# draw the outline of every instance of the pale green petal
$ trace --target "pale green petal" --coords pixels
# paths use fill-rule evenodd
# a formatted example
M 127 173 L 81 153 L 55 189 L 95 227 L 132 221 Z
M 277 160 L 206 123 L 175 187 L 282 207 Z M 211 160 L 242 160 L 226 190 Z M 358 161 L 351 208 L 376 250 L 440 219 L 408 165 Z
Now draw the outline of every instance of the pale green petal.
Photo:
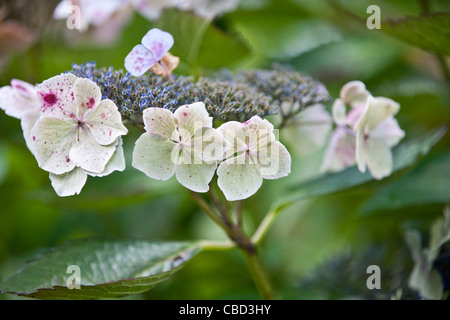
M 116 149 L 116 145 L 114 142 L 110 145 L 104 146 L 97 143 L 92 134 L 86 127 L 81 127 L 79 130 L 78 140 L 70 151 L 70 158 L 76 165 L 87 171 L 95 173 L 102 173 L 105 169 L 106 164 L 109 162 Z
M 279 141 L 274 141 L 269 144 L 267 150 L 259 150 L 258 157 L 258 164 L 261 175 L 264 179 L 277 179 L 289 175 L 291 171 L 291 157 L 287 149 Z
M 366 100 L 370 94 L 366 89 L 365 84 L 360 81 L 351 81 L 343 86 L 340 92 L 340 97 L 344 104 L 353 107 L 351 108 L 356 108 L 364 106 L 366 104 Z
M 400 105 L 394 101 L 388 98 L 382 97 L 373 98 L 369 96 L 368 101 L 363 114 L 355 125 L 355 131 L 362 129 L 366 129 L 371 130 L 373 129 L 389 117 L 394 115 L 400 110 Z
M 341 99 L 336 99 L 333 104 L 332 109 L 332 114 L 334 122 L 339 125 L 346 125 L 346 107 L 344 103 Z
M 77 107 L 77 114 L 80 119 L 85 119 L 84 115 L 91 112 L 96 109 L 99 104 L 101 100 L 101 92 L 99 87 L 92 80 L 85 78 L 78 78 L 74 84 L 73 91 L 74 97 L 74 101 Z M 85 116 L 89 117 L 88 115 Z
M 204 127 L 212 128 L 212 117 L 210 117 L 203 102 L 197 102 L 192 104 L 182 106 L 176 109 L 174 113 L 179 129 L 180 128 L 188 132 L 193 136 L 195 131 L 199 130 Z
M 370 137 L 380 139 L 386 142 L 389 147 L 392 147 L 398 144 L 403 137 L 405 136 L 405 132 L 400 128 L 396 119 L 392 117 L 390 117 L 383 121 L 376 127 L 370 132 Z
M 62 174 L 70 171 L 76 166 L 69 156 L 70 151 L 76 140 L 76 134 L 77 130 L 76 126 L 55 118 L 45 117 L 41 117 L 35 124 L 30 133 L 30 139 L 28 140 L 40 167 L 45 170 L 55 174 Z
M 234 201 L 248 198 L 257 192 L 262 184 L 262 177 L 256 165 L 245 159 L 245 154 L 235 157 L 226 160 L 220 164 L 217 170 L 218 180 L 218 185 L 228 201 Z
M 370 137 L 366 137 L 362 134 L 357 135 L 356 155 L 356 159 L 358 167 L 361 172 L 365 172 L 366 164 L 371 174 L 374 178 L 378 180 L 390 175 L 392 171 L 393 163 L 392 158 L 392 154 L 389 147 L 385 141 L 378 139 Z M 363 171 L 361 169 L 364 167 Z
M 32 142 L 32 138 L 30 134 L 31 130 L 39 118 L 41 114 L 38 111 L 34 112 L 29 112 L 22 116 L 21 125 L 26 144 L 29 149 L 34 156 L 34 152 L 33 149 L 34 145 Z
M 231 145 L 223 136 L 217 129 L 211 128 L 203 128 L 203 130 L 197 132 L 193 140 L 193 145 L 191 148 L 199 149 L 201 152 L 201 156 L 202 160 L 207 161 L 219 161 L 224 159 L 225 152 Z
M 152 137 L 162 139 L 176 139 L 177 132 L 176 131 L 176 120 L 174 114 L 170 110 L 161 108 L 151 107 L 153 108 L 148 108 L 143 111 L 143 118 L 145 129 Z
M 116 149 L 113 155 L 106 165 L 104 171 L 100 173 L 95 173 L 86 171 L 90 176 L 97 177 L 101 177 L 106 176 L 110 174 L 115 171 L 124 171 L 126 166 L 123 147 L 122 138 L 119 137 L 117 140 L 118 140 L 116 144 Z
M 227 149 L 224 156 L 226 159 L 232 156 L 236 153 L 242 152 L 246 149 L 245 138 L 242 130 L 238 130 L 243 126 L 240 122 L 234 121 L 230 121 L 224 123 L 217 129 L 228 142 L 227 145 Z M 240 132 L 240 137 L 238 137 L 238 132 Z
M 75 195 L 80 193 L 87 180 L 87 174 L 80 168 L 76 168 L 71 171 L 64 174 L 58 175 L 50 173 L 50 177 L 51 183 L 58 196 L 63 197 Z
M 85 122 L 97 142 L 102 145 L 108 145 L 114 142 L 119 137 L 128 133 L 127 129 L 122 123 L 122 119 L 121 115 L 113 101 L 109 100 L 102 100 L 93 112 Z
M 209 184 L 213 177 L 217 166 L 216 162 L 209 162 L 207 163 L 202 161 L 198 154 L 187 149 L 182 150 L 182 157 L 179 159 L 181 160 L 176 169 L 176 177 L 179 182 L 185 187 L 193 191 L 198 192 L 207 192 L 209 189 Z
M 175 171 L 178 160 L 177 154 L 179 153 L 175 143 L 169 140 L 163 139 L 156 139 L 152 137 L 147 133 L 144 133 L 136 142 L 133 154 L 133 159 L 132 166 L 141 171 L 151 178 L 159 180 L 167 180 L 175 174 Z

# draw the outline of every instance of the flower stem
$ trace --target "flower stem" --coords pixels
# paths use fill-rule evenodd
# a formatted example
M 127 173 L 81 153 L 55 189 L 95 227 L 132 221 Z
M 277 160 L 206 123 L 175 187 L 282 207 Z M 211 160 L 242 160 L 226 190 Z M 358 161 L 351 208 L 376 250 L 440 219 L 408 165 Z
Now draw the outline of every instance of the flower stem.
M 262 267 L 260 259 L 258 254 L 256 251 L 252 253 L 245 251 L 243 251 L 245 259 L 247 263 L 250 273 L 257 288 L 261 296 L 265 300 L 274 300 L 275 298 L 269 281 Z
M 212 191 L 209 193 L 210 199 L 216 208 L 212 208 L 208 202 L 204 200 L 202 196 L 195 192 L 188 190 L 193 199 L 202 210 L 217 224 L 223 229 L 233 243 L 240 249 L 244 256 L 251 275 L 257 289 L 263 299 L 270 300 L 274 299 L 274 294 L 268 279 L 263 269 L 256 247 L 249 237 L 244 232 L 239 218 L 237 223 L 233 222 L 230 217 L 229 211 L 231 207 L 228 202 L 226 206 L 224 206 L 222 204 Z M 207 243 L 208 247 L 213 249 L 218 248 L 225 249 L 230 248 L 230 244 L 225 243 Z M 238 205 L 238 214 L 241 215 L 241 202 Z

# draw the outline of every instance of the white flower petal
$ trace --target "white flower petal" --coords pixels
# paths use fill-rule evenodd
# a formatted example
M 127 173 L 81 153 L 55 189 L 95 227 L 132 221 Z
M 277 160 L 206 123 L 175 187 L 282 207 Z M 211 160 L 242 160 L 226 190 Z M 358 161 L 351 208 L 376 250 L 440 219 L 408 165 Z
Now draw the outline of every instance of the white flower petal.
M 28 83 L 19 80 L 13 79 L 11 82 L 11 86 L 7 86 L 0 88 L 0 108 L 4 110 L 7 115 L 20 119 L 21 119 L 29 113 L 33 113 L 38 112 L 38 105 L 37 100 L 36 91 L 35 87 Z
M 147 133 L 144 133 L 136 142 L 133 154 L 133 159 L 132 166 L 141 171 L 151 178 L 159 180 L 167 180 L 175 174 L 176 165 L 178 160 L 173 158 L 172 153 L 176 151 L 176 145 L 172 141 L 164 139 L 156 139 L 152 137 Z
M 220 164 L 217 170 L 218 180 L 218 185 L 228 201 L 234 201 L 248 198 L 257 192 L 262 184 L 262 177 L 256 165 L 245 159 L 245 154 L 235 157 L 226 160 Z
M 363 128 L 368 128 L 370 131 L 383 121 L 389 117 L 394 115 L 400 110 L 400 105 L 394 101 L 388 98 L 382 97 L 372 98 L 374 97 L 369 97 L 363 114 L 355 125 L 355 130 L 357 131 Z
M 227 147 L 223 158 L 228 158 L 234 155 L 235 153 L 244 151 L 246 148 L 245 140 L 241 139 L 243 138 L 242 130 L 238 130 L 243 127 L 240 122 L 234 121 L 230 121 L 224 123 L 217 129 L 222 135 L 228 143 L 227 142 Z M 240 138 L 236 135 L 241 131 Z
M 246 121 L 242 123 L 241 127 L 237 128 L 236 132 L 238 138 L 245 142 L 248 141 L 246 144 L 249 146 L 250 150 L 257 152 L 261 148 L 265 148 L 266 145 L 272 141 L 275 141 L 275 136 L 273 132 L 274 128 L 272 124 L 268 121 L 266 119 L 262 119 L 258 116 L 254 116 Z
M 63 197 L 75 195 L 80 193 L 87 180 L 87 174 L 80 168 L 76 168 L 68 172 L 63 174 L 57 175 L 50 172 L 50 178 L 52 185 L 56 192 L 58 196 Z
M 332 134 L 329 144 L 325 152 L 324 158 L 320 170 L 322 173 L 327 172 L 337 172 L 342 170 L 350 166 L 353 166 L 356 162 L 355 156 L 356 142 L 356 138 L 348 133 L 347 133 L 345 129 L 339 126 Z
M 401 130 L 396 119 L 392 117 L 390 117 L 383 121 L 370 132 L 370 137 L 380 139 L 386 142 L 389 147 L 392 147 L 398 144 L 401 139 L 405 136 L 405 131 Z
M 355 130 L 355 126 L 363 114 L 365 110 L 365 109 L 364 105 L 363 107 L 359 107 L 351 109 L 348 113 L 346 119 L 346 124 L 350 126 L 353 130 Z
M 332 109 L 332 114 L 334 122 L 339 125 L 346 125 L 346 107 L 344 103 L 341 99 L 336 99 L 333 104 Z
M 28 139 L 31 145 L 31 149 L 34 153 L 40 167 L 45 170 L 55 174 L 62 174 L 70 171 L 76 166 L 69 156 L 70 150 L 76 141 L 76 126 L 55 118 L 47 117 L 41 117 L 35 124 L 30 133 L 31 139 Z
M 101 177 L 106 176 L 110 174 L 115 171 L 124 171 L 126 166 L 123 147 L 122 138 L 118 138 L 117 140 L 118 140 L 116 144 L 116 149 L 114 153 L 111 158 L 106 165 L 104 171 L 100 173 L 95 173 L 86 171 L 90 176 L 97 177 Z
M 277 179 L 289 175 L 291 171 L 291 157 L 287 149 L 281 143 L 277 141 L 272 141 L 268 146 L 268 150 L 259 150 L 258 155 L 258 162 L 259 169 L 261 176 L 265 179 Z
M 212 128 L 212 117 L 210 117 L 203 102 L 197 102 L 192 104 L 182 106 L 176 109 L 174 113 L 179 128 L 184 130 L 189 133 L 193 136 L 195 131 L 199 130 L 204 127 Z
M 161 60 L 167 51 L 168 52 L 174 43 L 174 39 L 172 35 L 157 28 L 154 28 L 147 32 L 147 33 L 142 39 L 142 44 L 149 50 L 150 50 L 154 57 L 157 61 Z
M 182 152 L 181 163 L 179 163 L 176 169 L 176 177 L 179 182 L 185 187 L 193 191 L 198 192 L 207 192 L 209 189 L 209 184 L 213 177 L 217 166 L 216 162 L 209 163 L 203 162 L 199 156 L 194 152 L 184 149 Z
M 378 179 L 378 180 L 390 175 L 392 171 L 393 162 L 392 159 L 392 154 L 389 147 L 385 141 L 370 137 L 366 137 L 361 133 L 357 136 L 356 157 L 358 167 L 361 172 L 365 172 L 366 164 L 373 178 Z
M 359 81 L 351 81 L 343 86 L 340 92 L 340 97 L 345 105 L 349 105 L 353 108 L 361 107 L 365 105 L 367 99 L 370 95 L 365 86 L 363 82 Z
M 77 107 L 77 114 L 78 118 L 84 120 L 84 114 L 90 111 L 93 112 L 99 104 L 102 98 L 100 88 L 92 80 L 85 78 L 78 78 L 74 84 L 73 88 L 74 100 Z
M 142 75 L 152 67 L 157 61 L 151 52 L 142 45 L 139 44 L 134 47 L 130 53 L 126 56 L 124 65 L 127 71 L 133 76 L 138 77 Z
M 61 74 L 61 75 L 50 78 L 37 86 L 37 95 L 39 107 L 44 116 L 49 116 L 58 118 L 62 120 L 69 119 L 77 114 L 77 110 L 78 108 L 75 102 L 75 97 L 73 91 L 73 85 L 78 78 L 72 74 Z
M 127 128 L 122 124 L 122 119 L 121 115 L 113 101 L 109 100 L 102 100 L 85 122 L 85 123 L 90 129 L 92 134 L 97 142 L 102 145 L 108 145 L 114 142 L 119 136 L 127 134 L 128 132 Z
M 153 137 L 159 139 L 171 139 L 176 133 L 176 120 L 174 114 L 169 110 L 161 108 L 152 107 L 144 110 L 143 113 L 143 119 L 146 131 Z
M 73 146 L 70 151 L 69 157 L 76 165 L 87 171 L 95 173 L 102 173 L 105 169 L 106 165 L 110 160 L 115 151 L 116 147 L 115 143 L 105 146 L 98 144 L 90 131 L 87 127 L 81 127 L 78 131 L 78 141 Z
M 225 151 L 229 149 L 231 144 L 229 143 L 217 129 L 211 128 L 204 128 L 202 131 L 200 136 L 196 135 L 193 140 L 194 148 L 200 148 L 201 150 L 202 159 L 205 161 L 219 161 L 224 159 Z
M 56 19 L 65 19 L 69 17 L 72 13 L 72 1 L 70 0 L 62 0 L 56 7 L 53 13 L 53 18 Z
M 40 117 L 40 113 L 36 111 L 36 112 L 32 113 L 28 113 L 22 117 L 21 124 L 22 129 L 26 144 L 29 149 L 34 156 L 34 150 L 33 152 L 34 145 L 32 142 L 32 138 L 30 134 L 31 130 L 32 129 L 39 118 Z

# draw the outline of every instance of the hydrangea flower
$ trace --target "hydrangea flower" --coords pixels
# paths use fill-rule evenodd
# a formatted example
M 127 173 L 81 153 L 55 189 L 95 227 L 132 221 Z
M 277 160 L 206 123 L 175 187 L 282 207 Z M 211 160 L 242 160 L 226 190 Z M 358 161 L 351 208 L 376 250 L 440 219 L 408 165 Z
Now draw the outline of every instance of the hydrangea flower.
M 332 114 L 337 127 L 332 136 L 322 164 L 322 171 L 338 171 L 356 163 L 360 172 L 365 172 L 367 167 L 374 179 L 381 179 L 389 175 L 392 171 L 392 155 L 390 149 L 397 144 L 405 136 L 393 116 L 399 111 L 400 106 L 393 100 L 382 97 L 373 97 L 366 89 L 364 84 L 359 81 L 353 81 L 348 83 L 341 89 L 340 98 L 334 101 Z M 348 113 L 346 107 L 350 107 Z
M 31 152 L 33 153 L 32 146 L 30 142 L 30 132 L 40 115 L 35 87 L 28 83 L 14 78 L 11 82 L 11 86 L 5 86 L 0 89 L 0 108 L 4 110 L 7 115 L 20 119 L 26 143 Z
M 212 119 L 208 114 L 203 102 L 199 102 L 179 107 L 174 113 L 166 109 L 153 107 L 144 110 L 143 116 L 146 132 L 137 140 L 133 154 L 133 167 L 143 172 L 151 178 L 164 181 L 175 175 L 178 181 L 185 187 L 196 192 L 208 192 L 209 185 L 217 166 L 217 161 L 223 159 L 225 140 L 217 130 L 212 128 Z
M 63 74 L 49 79 L 37 86 L 37 98 L 41 115 L 30 132 L 31 144 L 40 167 L 50 173 L 50 178 L 57 194 L 63 196 L 78 194 L 86 182 L 87 175 L 96 176 L 104 176 L 116 170 L 122 171 L 125 167 L 122 145 L 121 136 L 127 134 L 127 129 L 123 126 L 120 114 L 115 104 L 110 100 L 102 100 L 99 87 L 89 79 L 78 78 L 71 74 Z
M 147 33 L 142 39 L 142 43 L 135 46 L 125 59 L 125 69 L 132 75 L 138 77 L 142 75 L 153 66 L 161 60 L 174 44 L 174 40 L 171 34 L 163 31 L 157 28 L 154 28 L 147 32 Z
M 291 158 L 289 153 L 285 147 L 278 141 L 276 141 L 273 131 L 273 125 L 269 122 L 260 118 L 259 116 L 253 116 L 252 118 L 242 123 L 234 121 L 230 121 L 223 124 L 218 129 L 230 144 L 230 148 L 226 151 L 226 160 L 221 163 L 217 169 L 218 181 L 218 186 L 223 192 L 227 200 L 232 201 L 245 199 L 255 194 L 262 184 L 263 179 L 277 179 L 286 176 L 290 173 L 291 163 Z

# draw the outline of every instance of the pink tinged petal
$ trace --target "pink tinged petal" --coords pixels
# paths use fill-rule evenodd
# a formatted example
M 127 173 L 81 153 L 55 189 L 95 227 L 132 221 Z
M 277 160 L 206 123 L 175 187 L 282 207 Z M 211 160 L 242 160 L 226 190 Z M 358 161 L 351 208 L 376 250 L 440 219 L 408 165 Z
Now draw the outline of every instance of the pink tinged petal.
M 246 159 L 244 153 L 242 155 L 228 159 L 221 163 L 217 169 L 218 181 L 218 185 L 228 201 L 234 201 L 248 198 L 257 192 L 260 187 L 261 187 L 263 179 L 257 166 Z
M 113 155 L 106 165 L 104 170 L 100 173 L 95 173 L 87 171 L 85 172 L 89 175 L 95 177 L 101 177 L 106 176 L 110 174 L 115 171 L 124 171 L 126 166 L 123 147 L 122 138 L 118 138 L 117 141 L 116 145 L 116 149 Z
M 50 78 L 37 86 L 37 94 L 38 102 L 41 113 L 45 116 L 49 116 L 61 119 L 62 120 L 71 118 L 71 115 L 77 115 L 77 106 L 74 100 L 73 86 L 78 78 L 72 74 L 61 74 L 61 75 Z
M 275 141 L 270 143 L 267 150 L 259 150 L 258 155 L 258 164 L 261 175 L 264 179 L 277 179 L 289 175 L 291 171 L 291 157 L 287 149 L 279 141 Z
M 11 82 L 11 87 L 20 95 L 25 99 L 32 100 L 36 100 L 36 87 L 26 82 L 16 79 L 12 79 Z
M 332 109 L 332 114 L 334 122 L 339 125 L 346 125 L 346 107 L 342 100 L 340 99 L 336 99 L 333 104 Z
M 105 146 L 98 144 L 89 130 L 85 126 L 78 129 L 78 140 L 71 149 L 69 154 L 70 158 L 75 164 L 77 166 L 87 171 L 94 173 L 100 173 L 104 171 L 106 165 L 110 160 L 115 151 L 116 147 L 115 143 Z
M 88 118 L 85 122 L 85 125 L 89 128 L 92 134 L 97 142 L 102 145 L 108 145 L 114 142 L 119 137 L 128 133 L 127 129 L 122 123 L 122 119 L 121 115 L 113 101 L 109 100 L 102 100 L 92 113 L 88 114 Z
M 365 107 L 357 107 L 359 108 L 354 108 L 349 111 L 346 118 L 346 123 L 354 130 L 355 130 L 355 126 L 363 114 L 365 110 Z
M 391 151 L 385 141 L 368 137 L 360 133 L 357 138 L 356 160 L 358 165 L 358 169 L 362 172 L 365 172 L 367 166 L 372 176 L 378 180 L 390 175 L 392 171 L 393 164 Z
M 51 183 L 58 196 L 63 197 L 75 195 L 80 193 L 87 180 L 87 174 L 80 168 L 75 168 L 69 172 L 62 174 L 58 175 L 56 174 L 50 173 L 50 177 Z
M 274 127 L 269 121 L 261 119 L 259 116 L 254 116 L 246 121 L 242 123 L 241 127 L 237 129 L 237 134 L 238 138 L 245 142 L 250 150 L 257 152 L 259 148 L 264 148 L 266 144 L 271 142 L 275 140 L 275 136 L 273 132 Z
M 88 23 L 95 26 L 99 26 L 105 23 L 114 13 L 127 5 L 126 1 L 118 0 L 102 0 L 90 1 L 90 0 L 84 2 L 83 8 L 85 12 L 85 16 Z
M 76 141 L 76 135 L 77 127 L 59 119 L 47 117 L 41 117 L 31 130 L 30 135 L 31 139 L 28 139 L 31 145 L 30 149 L 33 151 L 39 165 L 42 169 L 55 174 L 62 174 L 71 171 L 75 166 L 69 155 L 72 147 Z
M 125 67 L 128 72 L 133 76 L 138 77 L 142 75 L 152 67 L 157 61 L 151 52 L 142 45 L 136 45 L 129 54 L 125 57 Z
M 394 115 L 400 110 L 400 105 L 394 101 L 388 98 L 382 97 L 373 98 L 369 96 L 368 101 L 363 114 L 355 125 L 355 131 L 365 128 L 371 130 L 383 121 L 389 117 Z
M 195 131 L 199 130 L 204 127 L 212 128 L 212 117 L 210 117 L 203 102 L 197 102 L 189 105 L 185 105 L 180 107 L 175 110 L 174 115 L 177 121 L 178 127 L 182 129 L 187 132 L 193 136 Z
M 329 144 L 325 152 L 324 158 L 320 170 L 322 172 L 337 172 L 342 170 L 350 166 L 353 166 L 356 162 L 355 156 L 356 144 L 356 138 L 353 136 L 347 133 L 345 129 L 338 127 L 333 133 L 330 140 Z
M 0 108 L 4 110 L 7 115 L 20 119 L 21 119 L 29 113 L 34 113 L 38 111 L 38 106 L 36 96 L 36 92 L 33 86 L 25 82 L 18 80 L 13 79 L 11 82 L 11 86 L 7 86 L 0 88 Z
M 198 192 L 207 192 L 209 189 L 209 184 L 213 177 L 217 166 L 216 162 L 209 163 L 203 162 L 201 158 L 201 154 L 196 154 L 195 152 L 189 151 L 185 149 L 182 153 L 182 158 L 180 158 L 184 160 L 179 163 L 176 169 L 176 177 L 178 181 L 185 187 L 193 191 Z
M 151 178 L 164 181 L 167 180 L 175 174 L 176 165 L 179 159 L 173 157 L 174 150 L 176 150 L 176 145 L 172 141 L 164 139 L 155 139 L 145 132 L 137 141 L 133 153 L 133 159 L 132 166 L 141 171 Z
M 176 120 L 174 114 L 169 110 L 161 108 L 151 107 L 153 108 L 148 108 L 143 111 L 143 119 L 146 131 L 153 137 L 157 139 L 170 139 L 175 138 L 176 132 Z
M 365 84 L 360 81 L 351 81 L 343 86 L 340 92 L 340 97 L 344 104 L 352 107 L 353 108 L 361 107 L 365 105 L 367 99 L 370 94 L 366 89 Z
M 392 147 L 398 144 L 403 137 L 405 136 L 405 132 L 400 128 L 396 119 L 392 117 L 389 117 L 372 130 L 370 133 L 371 138 L 380 139 L 386 142 L 389 147 Z
M 172 35 L 157 28 L 154 28 L 147 32 L 147 33 L 142 39 L 142 44 L 149 50 L 150 50 L 156 60 L 157 61 L 161 60 L 166 53 L 170 50 L 174 43 L 174 39 Z
M 99 104 L 101 100 L 101 91 L 99 87 L 94 82 L 89 79 L 83 78 L 78 78 L 73 87 L 73 100 L 77 107 L 77 112 L 76 114 L 80 120 L 84 120 L 84 115 L 89 116 L 90 112 L 93 112 Z

